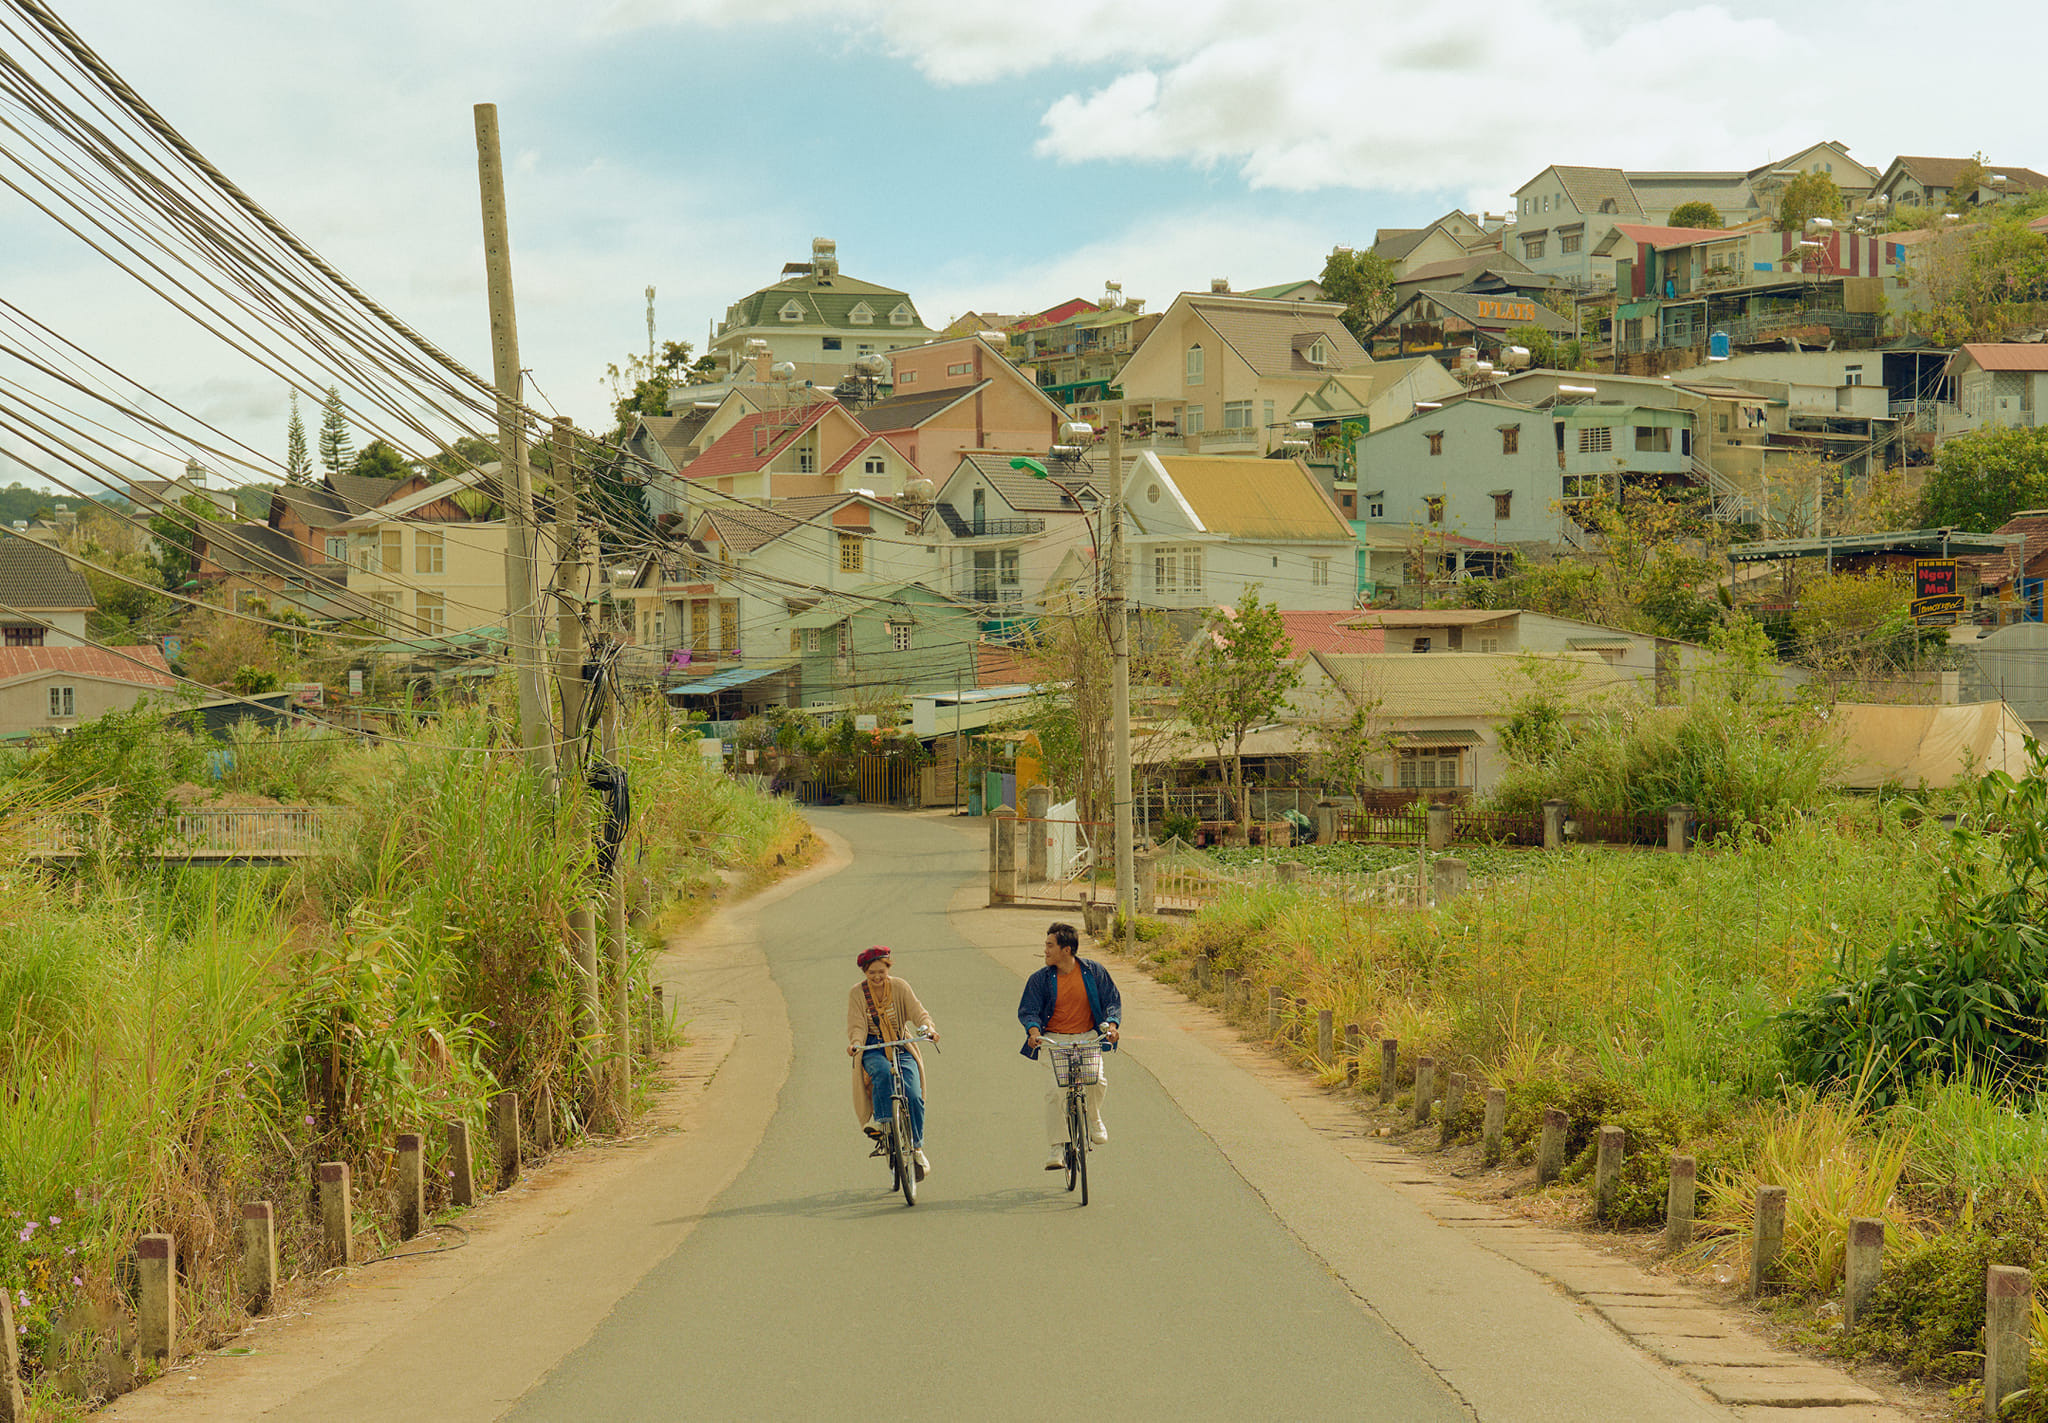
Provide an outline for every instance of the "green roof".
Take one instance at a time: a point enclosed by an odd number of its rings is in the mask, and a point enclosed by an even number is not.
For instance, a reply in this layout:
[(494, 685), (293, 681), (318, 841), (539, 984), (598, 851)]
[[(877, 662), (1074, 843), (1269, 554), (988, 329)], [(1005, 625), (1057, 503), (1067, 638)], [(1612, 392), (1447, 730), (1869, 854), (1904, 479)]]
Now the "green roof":
[[(859, 332), (938, 334), (927, 329), (907, 293), (838, 275), (823, 283), (807, 275), (791, 278), (755, 292), (739, 300), (720, 330), (730, 330), (741, 327), (820, 326)], [(908, 325), (893, 324), (889, 316), (900, 306), (909, 310)], [(867, 323), (855, 323), (852, 318), (855, 310), (865, 303), (873, 318)], [(802, 313), (800, 319), (784, 322), (780, 313), (792, 302)]]

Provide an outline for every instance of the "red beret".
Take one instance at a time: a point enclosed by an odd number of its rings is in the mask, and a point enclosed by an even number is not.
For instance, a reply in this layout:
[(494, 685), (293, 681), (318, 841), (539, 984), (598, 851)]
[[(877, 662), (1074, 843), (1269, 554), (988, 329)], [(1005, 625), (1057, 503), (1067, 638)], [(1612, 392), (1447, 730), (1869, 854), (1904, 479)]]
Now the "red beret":
[(892, 953), (889, 948), (881, 946), (874, 946), (860, 953), (857, 958), (857, 965), (864, 971), (870, 964), (879, 959), (888, 959)]

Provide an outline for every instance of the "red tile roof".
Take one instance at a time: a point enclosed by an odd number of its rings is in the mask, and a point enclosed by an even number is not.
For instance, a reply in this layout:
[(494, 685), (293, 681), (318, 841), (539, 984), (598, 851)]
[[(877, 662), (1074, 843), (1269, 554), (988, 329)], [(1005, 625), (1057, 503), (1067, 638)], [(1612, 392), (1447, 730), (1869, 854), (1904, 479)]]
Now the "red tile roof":
[(0, 648), (0, 683), (48, 672), (128, 682), (154, 689), (174, 690), (180, 685), (170, 672), (159, 647), (144, 645), (113, 648), (44, 646)]
[[(794, 440), (838, 406), (836, 401), (824, 400), (798, 410), (780, 409), (749, 413), (681, 471), (685, 478), (698, 479), (759, 471)], [(757, 446), (757, 432), (762, 432)]]
[(828, 468), (827, 473), (841, 473), (857, 458), (877, 444), (886, 445), (890, 452), (908, 459), (907, 453), (889, 433), (873, 435), (858, 442)]
[(1362, 616), (1357, 610), (1340, 611), (1281, 611), (1280, 616), (1288, 639), (1296, 655), (1305, 655), (1312, 652), (1355, 653), (1376, 653), (1384, 651), (1385, 635), (1382, 628), (1361, 628), (1345, 626)]
[(1989, 371), (2027, 372), (2048, 371), (2048, 343), (1972, 343), (1962, 347), (1981, 369)]

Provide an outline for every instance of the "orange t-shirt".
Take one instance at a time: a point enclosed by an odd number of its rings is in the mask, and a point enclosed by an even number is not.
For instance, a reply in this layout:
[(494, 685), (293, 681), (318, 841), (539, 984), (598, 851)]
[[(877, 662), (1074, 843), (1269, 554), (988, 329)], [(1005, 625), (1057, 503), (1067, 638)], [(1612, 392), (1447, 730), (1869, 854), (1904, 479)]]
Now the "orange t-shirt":
[(1077, 970), (1073, 973), (1056, 975), (1057, 989), (1056, 1003), (1045, 1030), (1057, 1034), (1085, 1034), (1094, 1027), (1094, 1020), (1087, 994), (1083, 974)]

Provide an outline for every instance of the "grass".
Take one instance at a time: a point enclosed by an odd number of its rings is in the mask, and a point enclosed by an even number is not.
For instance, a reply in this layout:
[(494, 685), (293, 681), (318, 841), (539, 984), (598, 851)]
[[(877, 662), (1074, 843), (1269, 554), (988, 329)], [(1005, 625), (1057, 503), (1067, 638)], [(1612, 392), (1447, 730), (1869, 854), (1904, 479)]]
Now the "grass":
[[(101, 1387), (94, 1338), (127, 1310), (120, 1269), (138, 1232), (165, 1229), (178, 1241), (189, 1338), (240, 1327), (226, 1288), (241, 1203), (276, 1201), (286, 1270), (314, 1264), (306, 1182), (313, 1162), (342, 1159), (354, 1165), (364, 1230), (388, 1225), (382, 1191), (392, 1135), (456, 1115), (478, 1120), (491, 1090), (552, 1086), (557, 1103), (578, 1103), (568, 911), (590, 894), (592, 802), (578, 794), (559, 806), (539, 792), (507, 750), (505, 714), (490, 706), (444, 713), (422, 726), (420, 740), (336, 753), (245, 738), (236, 772), (303, 797), (320, 775), (352, 809), (355, 829), (298, 872), (216, 869), (145, 873), (109, 860), (66, 884), (41, 879), (0, 858), (0, 1230), (0, 1285), (13, 1296), (35, 1406), (66, 1417)], [(660, 912), (684, 910), (728, 869), (752, 875), (795, 852), (805, 830), (792, 811), (706, 769), (693, 747), (669, 739), (658, 707), (632, 716), (625, 737), (639, 815), (622, 851), (634, 900), (647, 914), (633, 929), (635, 974), (644, 981)], [(443, 1202), (440, 1132), (428, 1131), (430, 1207)]]

